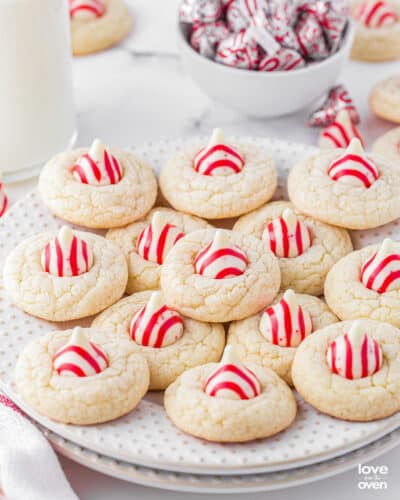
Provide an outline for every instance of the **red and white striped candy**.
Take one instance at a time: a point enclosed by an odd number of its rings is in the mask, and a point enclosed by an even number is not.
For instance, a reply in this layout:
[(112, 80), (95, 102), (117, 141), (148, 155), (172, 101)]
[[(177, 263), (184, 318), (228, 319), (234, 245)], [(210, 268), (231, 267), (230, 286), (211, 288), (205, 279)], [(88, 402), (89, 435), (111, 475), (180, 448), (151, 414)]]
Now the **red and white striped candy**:
[(251, 399), (258, 396), (261, 392), (261, 385), (257, 375), (239, 362), (234, 353), (233, 346), (226, 346), (221, 360), (218, 367), (208, 376), (204, 386), (204, 392), (210, 396), (224, 399), (245, 400)]
[(260, 324), (260, 330), (262, 334), (269, 342), (282, 347), (297, 347), (304, 339), (308, 335), (312, 333), (313, 328), (311, 316), (304, 308), (300, 306), (295, 293), (291, 290), (287, 290), (280, 301), (276, 304), (266, 309), (261, 317)]
[(236, 245), (231, 244), (229, 240), (229, 231), (218, 230), (215, 235), (214, 239), (203, 249), (198, 254), (194, 262), (194, 266), (197, 274), (214, 279), (222, 279), (233, 278), (242, 275), (245, 271), (248, 265), (248, 261), (245, 253)]
[(379, 177), (379, 170), (373, 161), (365, 155), (363, 148), (359, 139), (357, 138), (353, 138), (346, 150), (345, 153), (331, 163), (328, 169), (327, 173), (333, 180), (356, 186), (363, 186), (368, 189)]
[(310, 229), (307, 224), (299, 219), (292, 209), (288, 208), (283, 211), (281, 217), (274, 219), (268, 223), (263, 233), (262, 239), (269, 245), (271, 250), (277, 257), (284, 258), (291, 258), (296, 257), (304, 253), (312, 244), (312, 234)]
[(245, 69), (256, 69), (258, 66), (260, 58), (260, 52), (257, 44), (247, 36), (245, 30), (238, 33), (232, 33), (219, 43), (217, 47), (216, 57), (216, 61), (229, 66)]
[(265, 54), (260, 61), (259, 66), (259, 71), (264, 71), (268, 72), (277, 71), (288, 71), (301, 68), (305, 66), (305, 61), (301, 54), (294, 50), (289, 49), (285, 48), (280, 48), (276, 53), (271, 55)]
[(0, 218), (3, 216), (7, 209), (8, 205), (8, 199), (4, 191), (4, 187), (1, 181), (1, 176), (0, 178)]
[(69, 10), (71, 19), (89, 20), (101, 17), (104, 15), (106, 9), (103, 0), (69, 0)]
[(235, 0), (230, 2), (227, 6), (226, 16), (228, 25), (231, 31), (238, 32), (246, 29), (249, 25), (253, 23), (256, 16), (265, 19), (269, 11), (268, 0)]
[(161, 348), (172, 344), (182, 337), (184, 330), (182, 318), (176, 311), (166, 306), (164, 301), (160, 292), (154, 292), (146, 305), (142, 306), (132, 318), (129, 329), (132, 340), (141, 345), (156, 348)]
[(370, 257), (363, 265), (361, 269), (361, 281), (366, 288), (373, 290), (379, 293), (384, 293), (392, 290), (396, 290), (400, 289), (400, 254), (396, 252), (393, 246), (393, 242), (389, 239), (385, 239), (382, 244), (379, 250)]
[(78, 276), (89, 271), (93, 264), (93, 255), (90, 246), (83, 240), (73, 233), (73, 231), (67, 226), (63, 226), (60, 230), (58, 234), (54, 239), (47, 243), (42, 252), (41, 259), (42, 268), (46, 272), (55, 276), (66, 277)]
[(379, 28), (391, 26), (399, 20), (397, 13), (387, 2), (379, 0), (365, 0), (355, 8), (354, 15), (357, 20), (369, 28)]
[(185, 234), (174, 225), (167, 222), (165, 218), (161, 212), (155, 212), (150, 223), (140, 234), (137, 243), (137, 253), (146, 260), (154, 262), (160, 265), (163, 264), (165, 258), (171, 249)]
[(340, 110), (333, 123), (327, 126), (322, 132), (320, 137), (319, 146), (323, 149), (346, 148), (350, 145), (351, 140), (354, 138), (358, 138), (364, 147), (364, 141), (358, 129), (351, 119), (349, 112), (346, 110)]
[(238, 173), (243, 169), (245, 162), (241, 155), (231, 147), (224, 143), (224, 137), (222, 131), (219, 129), (215, 129), (208, 145), (200, 150), (195, 156), (194, 161), (194, 167), (195, 171), (204, 175), (215, 176), (230, 175)]
[(370, 376), (377, 372), (381, 368), (383, 358), (381, 348), (376, 340), (364, 332), (361, 322), (357, 320), (353, 324), (348, 333), (338, 336), (329, 346), (326, 356), (328, 366), (334, 374), (339, 375), (347, 379), (358, 379)]
[(118, 160), (108, 152), (104, 145), (99, 139), (95, 139), (88, 153), (81, 156), (71, 170), (75, 179), (82, 183), (87, 184), (100, 186), (105, 185), (110, 185), (119, 183), (122, 178), (122, 168)]
[(73, 332), (70, 341), (58, 350), (53, 358), (53, 366), (59, 375), (64, 376), (70, 376), (83, 377), (92, 376), (100, 373), (106, 369), (109, 365), (108, 358), (106, 354), (100, 347), (93, 343), (89, 342), (82, 328), (76, 327)]

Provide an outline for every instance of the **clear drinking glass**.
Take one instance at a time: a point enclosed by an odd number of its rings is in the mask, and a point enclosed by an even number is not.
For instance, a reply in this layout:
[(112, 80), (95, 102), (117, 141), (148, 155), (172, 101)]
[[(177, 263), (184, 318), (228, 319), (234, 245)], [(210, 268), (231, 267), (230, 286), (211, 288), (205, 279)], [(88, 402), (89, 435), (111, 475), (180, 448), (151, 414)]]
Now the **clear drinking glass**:
[(0, 168), (3, 172), (4, 179), (9, 181), (33, 176), (50, 156), (71, 146), (76, 136), (72, 80), (69, 16), (67, 0), (0, 0)]

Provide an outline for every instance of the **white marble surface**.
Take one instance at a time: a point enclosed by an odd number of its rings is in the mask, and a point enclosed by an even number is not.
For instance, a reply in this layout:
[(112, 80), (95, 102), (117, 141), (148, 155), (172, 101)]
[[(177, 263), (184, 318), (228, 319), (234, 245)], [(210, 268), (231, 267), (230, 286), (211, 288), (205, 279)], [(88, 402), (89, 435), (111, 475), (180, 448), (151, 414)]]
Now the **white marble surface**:
[[(79, 58), (74, 61), (74, 77), (79, 137), (78, 145), (87, 145), (95, 135), (100, 137), (107, 143), (119, 146), (135, 145), (142, 142), (198, 134), (207, 134), (214, 126), (220, 126), (228, 133), (262, 136), (269, 135), (315, 145), (319, 131), (303, 126), (309, 111), (305, 110), (297, 114), (272, 120), (250, 120), (212, 102), (198, 90), (184, 72), (175, 49), (175, 16), (177, 0), (129, 0), (135, 21), (131, 37), (121, 46), (101, 54)], [(253, 495), (253, 498), (281, 500), (322, 496), (328, 500), (339, 497), (361, 499), (375, 498), (378, 494), (386, 500), (394, 498), (400, 489), (400, 477), (394, 473), (400, 458), (400, 448), (378, 459), (375, 463), (388, 465), (391, 471), (388, 491), (376, 493), (357, 490), (357, 476), (354, 470), (338, 477), (291, 490), (285, 490), (277, 493)], [(201, 495), (185, 495), (145, 488), (109, 478), (84, 468), (66, 459), (61, 460), (70, 481), (82, 500), (120, 500), (134, 497), (146, 500), (161, 499), (198, 499)], [(354, 97), (362, 117), (361, 129), (369, 146), (382, 133), (389, 129), (390, 125), (375, 118), (368, 110), (368, 94), (375, 81), (400, 70), (399, 63), (373, 65), (350, 62), (346, 67), (342, 75), (338, 75), (338, 81), (345, 83)], [(10, 198), (13, 203), (36, 184), (35, 179), (6, 186)]]

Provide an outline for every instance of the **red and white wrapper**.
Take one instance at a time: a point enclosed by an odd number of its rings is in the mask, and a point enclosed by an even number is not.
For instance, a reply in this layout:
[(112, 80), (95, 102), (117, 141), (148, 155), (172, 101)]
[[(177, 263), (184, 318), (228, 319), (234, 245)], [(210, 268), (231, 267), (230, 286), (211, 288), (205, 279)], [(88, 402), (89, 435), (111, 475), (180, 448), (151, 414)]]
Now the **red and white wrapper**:
[(359, 320), (355, 321), (348, 332), (336, 338), (329, 346), (326, 356), (327, 363), (332, 373), (343, 377), (350, 380), (363, 378), (374, 375), (381, 367), (383, 359), (382, 350), (378, 342), (365, 332)]
[(8, 205), (8, 198), (6, 194), (5, 195), (4, 187), (1, 181), (1, 176), (0, 179), (0, 218), (4, 215), (7, 209)]
[(295, 31), (302, 55), (306, 58), (316, 61), (326, 59), (330, 52), (325, 40), (324, 32), (320, 24), (314, 15), (306, 13), (301, 16), (295, 27)]
[(265, 71), (269, 72), (276, 71), (288, 71), (304, 67), (306, 63), (304, 59), (299, 53), (294, 50), (283, 48), (278, 50), (275, 54), (270, 55), (266, 54), (261, 58), (259, 65), (259, 71)]
[(103, 0), (69, 0), (69, 6), (70, 18), (78, 20), (87, 21), (98, 18), (102, 17), (105, 13), (106, 9), (105, 4)]
[(216, 21), (222, 17), (222, 5), (220, 0), (183, 0), (179, 12), (179, 18), (181, 22), (192, 23), (210, 23)]
[(353, 123), (358, 124), (360, 120), (359, 114), (351, 97), (346, 88), (342, 84), (334, 87), (330, 90), (326, 99), (321, 106), (321, 107), (312, 112), (307, 123), (310, 126), (320, 127), (330, 125), (335, 119), (339, 111), (343, 109), (347, 110)]
[(232, 33), (218, 44), (216, 56), (216, 61), (224, 64), (230, 66), (243, 69), (257, 69), (260, 58), (260, 51), (258, 45), (252, 40), (248, 36), (244, 30), (238, 33)]
[(239, 32), (247, 29), (250, 25), (255, 23), (255, 18), (258, 17), (266, 21), (269, 10), (268, 0), (235, 0), (230, 2), (226, 12), (227, 23), (230, 30), (234, 32)]
[(209, 58), (215, 58), (216, 47), (219, 42), (223, 40), (229, 35), (229, 31), (226, 25), (223, 21), (217, 21), (210, 23), (202, 23), (194, 25), (190, 41), (193, 48), (202, 55)]
[(394, 250), (393, 242), (389, 239), (385, 239), (378, 251), (371, 256), (363, 265), (361, 269), (361, 281), (366, 288), (373, 290), (381, 294), (394, 290), (400, 290), (400, 255)]
[(278, 43), (283, 47), (300, 52), (300, 46), (293, 28), (294, 22), (294, 8), (291, 2), (284, 1), (282, 2), (271, 2), (268, 21), (268, 28)]

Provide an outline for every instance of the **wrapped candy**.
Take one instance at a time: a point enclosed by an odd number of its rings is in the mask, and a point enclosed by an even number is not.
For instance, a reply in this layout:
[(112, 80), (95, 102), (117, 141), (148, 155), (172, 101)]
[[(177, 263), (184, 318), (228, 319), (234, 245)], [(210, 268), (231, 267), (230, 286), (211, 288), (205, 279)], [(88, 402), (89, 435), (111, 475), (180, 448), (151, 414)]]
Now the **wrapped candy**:
[(181, 22), (194, 23), (209, 23), (218, 20), (222, 14), (222, 5), (220, 0), (183, 0), (179, 12), (179, 18)]
[(350, 95), (343, 85), (338, 85), (331, 89), (326, 99), (323, 103), (321, 107), (312, 112), (308, 120), (308, 125), (317, 127), (330, 125), (335, 119), (337, 114), (343, 109), (347, 110), (353, 123), (357, 124), (360, 120), (358, 112)]
[(304, 13), (300, 18), (296, 25), (295, 30), (300, 47), (301, 52), (304, 57), (314, 60), (321, 60), (326, 58), (329, 54), (329, 50), (327, 46), (322, 28), (317, 19), (312, 13)]
[(215, 49), (217, 44), (229, 35), (229, 31), (225, 23), (221, 21), (217, 21), (212, 23), (203, 23), (194, 25), (190, 41), (193, 48), (199, 52), (202, 55), (209, 58), (214, 58), (216, 53)]
[(246, 33), (246, 31), (242, 31), (238, 33), (232, 33), (218, 44), (216, 56), (216, 61), (231, 66), (244, 69), (257, 69), (260, 58), (260, 52), (257, 45)]
[(268, 0), (234, 0), (228, 4), (226, 13), (227, 23), (230, 30), (235, 32), (239, 32), (248, 28), (254, 21), (254, 17), (257, 16), (267, 20), (268, 8)]
[(278, 43), (279, 43), (284, 47), (294, 50), (299, 51), (300, 47), (293, 26), (294, 21), (293, 16), (294, 9), (290, 7), (290, 2), (278, 2), (270, 4), (268, 23), (268, 27)]

